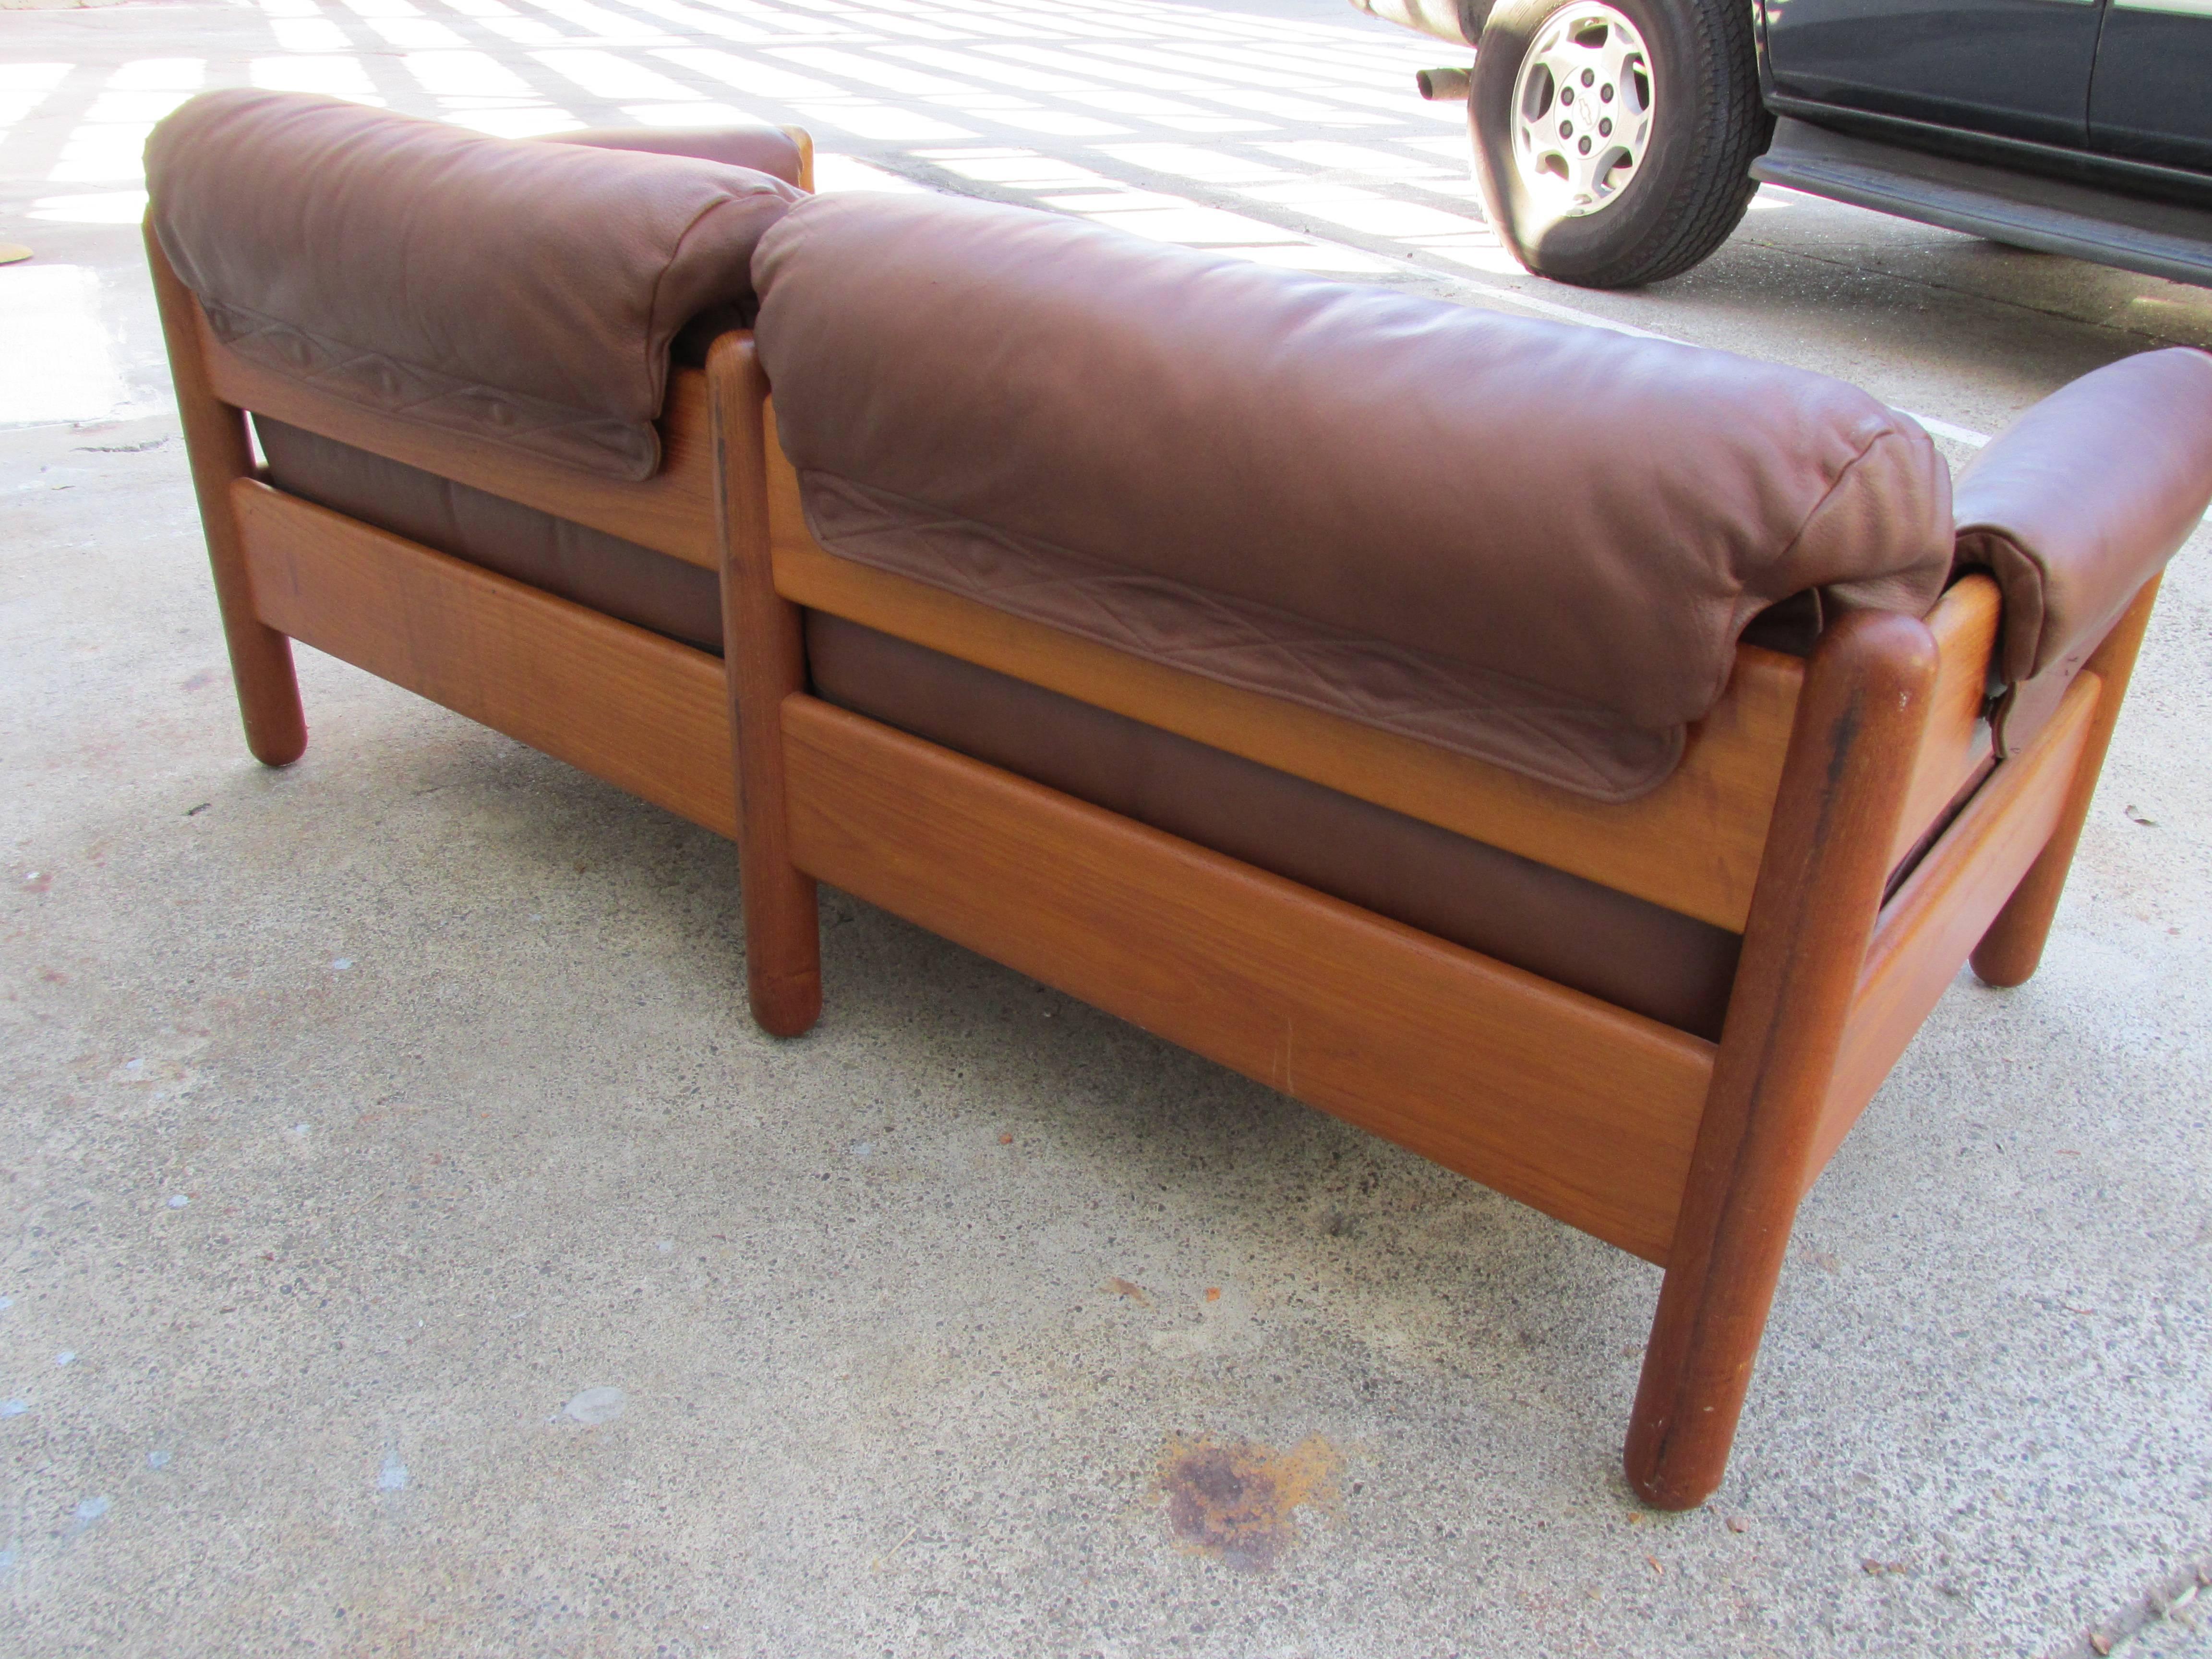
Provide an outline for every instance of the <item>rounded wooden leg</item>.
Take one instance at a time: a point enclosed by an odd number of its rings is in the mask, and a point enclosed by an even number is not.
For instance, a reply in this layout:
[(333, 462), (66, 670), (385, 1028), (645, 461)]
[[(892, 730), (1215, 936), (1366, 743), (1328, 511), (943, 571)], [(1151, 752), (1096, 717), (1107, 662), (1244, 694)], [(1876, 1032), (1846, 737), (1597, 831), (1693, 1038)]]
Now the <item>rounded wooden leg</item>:
[(1923, 624), (1899, 615), (1863, 611), (1846, 617), (1824, 637), (1809, 665), (1745, 936), (1744, 948), (1670, 1251), (1624, 1457), (1628, 1479), (1645, 1501), (1665, 1510), (1695, 1507), (1719, 1486), (1785, 1254), (1850, 1005), (1878, 913), (1907, 778), (1894, 757), (1916, 751), (1937, 670), (1936, 646)]
[(1722, 1482), (1788, 1243), (1795, 1194), (1785, 1214), (1757, 1248), (1731, 1251), (1724, 1278), (1707, 1269), (1667, 1275), (1648, 1346), (1624, 1455), (1625, 1473), (1645, 1503), (1665, 1510), (1687, 1510), (1703, 1503)]
[(1994, 988), (2009, 988), (2025, 983), (2037, 969), (2067, 878), (2081, 826), (2062, 824), (1969, 957), (1977, 978)]
[(224, 608), (233, 672), (248, 749), (257, 760), (274, 769), (295, 762), (305, 750), (308, 736), (288, 637), (249, 619), (239, 628), (230, 625), (231, 605), (226, 602)]
[(817, 903), (815, 881), (787, 865), (774, 870), (757, 869), (753, 848), (748, 847), (740, 875), (745, 910), (748, 991), (752, 1014), (763, 1030), (778, 1037), (797, 1037), (810, 1030), (819, 1018), (822, 1005)]

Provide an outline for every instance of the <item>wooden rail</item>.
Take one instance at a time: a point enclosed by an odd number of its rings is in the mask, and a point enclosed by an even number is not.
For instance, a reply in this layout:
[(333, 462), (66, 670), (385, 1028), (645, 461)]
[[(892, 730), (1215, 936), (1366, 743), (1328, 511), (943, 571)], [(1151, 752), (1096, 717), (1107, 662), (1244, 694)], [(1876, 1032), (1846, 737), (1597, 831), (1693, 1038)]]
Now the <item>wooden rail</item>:
[(1715, 1053), (1711, 1044), (802, 695), (782, 702), (793, 858), (807, 872), (1656, 1262), (1664, 1262)]
[(738, 807), (723, 665), (717, 658), (246, 479), (232, 484), (231, 501), (256, 613), (266, 625), (477, 720), (726, 836), (736, 837)]

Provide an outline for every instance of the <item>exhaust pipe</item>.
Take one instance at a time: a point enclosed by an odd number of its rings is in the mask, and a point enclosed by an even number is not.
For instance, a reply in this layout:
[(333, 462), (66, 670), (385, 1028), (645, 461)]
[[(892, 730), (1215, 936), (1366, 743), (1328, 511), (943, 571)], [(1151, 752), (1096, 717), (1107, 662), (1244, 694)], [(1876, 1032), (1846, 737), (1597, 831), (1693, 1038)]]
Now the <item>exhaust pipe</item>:
[(1422, 99), (1431, 101), (1467, 101), (1470, 95), (1470, 70), (1447, 67), (1425, 70), (1416, 73), (1416, 83)]

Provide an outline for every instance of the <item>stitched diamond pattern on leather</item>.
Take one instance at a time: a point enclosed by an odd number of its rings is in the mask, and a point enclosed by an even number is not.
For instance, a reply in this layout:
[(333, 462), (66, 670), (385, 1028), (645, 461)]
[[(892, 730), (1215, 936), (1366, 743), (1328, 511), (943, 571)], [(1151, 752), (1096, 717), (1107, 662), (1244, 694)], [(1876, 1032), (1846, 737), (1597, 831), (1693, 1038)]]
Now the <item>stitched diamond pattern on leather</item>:
[(833, 553), (1222, 684), (1264, 693), (1502, 767), (1595, 799), (1619, 802), (1649, 793), (1673, 770), (1684, 746), (1682, 727), (1655, 732), (1632, 726), (1613, 714), (1528, 682), (1328, 628), (1284, 611), (1150, 575), (1121, 570), (822, 471), (801, 473), (803, 504), (817, 540)]
[(651, 477), (659, 465), (659, 437), (651, 424), (635, 424), (514, 392), (470, 383), (379, 353), (362, 350), (249, 309), (203, 298), (203, 309), (216, 337), (241, 355), (320, 391), (392, 416), (505, 443), (603, 477), (636, 481)]

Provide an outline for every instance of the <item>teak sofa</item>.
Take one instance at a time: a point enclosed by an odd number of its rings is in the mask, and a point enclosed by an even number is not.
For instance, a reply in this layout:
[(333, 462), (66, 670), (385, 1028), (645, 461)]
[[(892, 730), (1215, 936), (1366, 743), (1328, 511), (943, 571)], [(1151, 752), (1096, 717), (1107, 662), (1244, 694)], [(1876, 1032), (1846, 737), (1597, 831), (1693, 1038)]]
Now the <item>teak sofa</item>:
[[(1051, 216), (935, 198), (804, 196), (797, 149), (764, 133), (671, 140), (710, 160), (552, 152), (280, 94), (210, 94), (156, 131), (149, 238), (251, 746), (280, 765), (304, 743), (286, 640), (312, 642), (739, 840), (751, 1006), (770, 1032), (802, 1034), (821, 1007), (815, 883), (825, 880), (1516, 1197), (1667, 1270), (1627, 1443), (1628, 1475), (1652, 1504), (1694, 1505), (1720, 1481), (1797, 1204), (1964, 961), (1993, 985), (2024, 981), (2042, 951), (2164, 565), (2212, 498), (2212, 356), (2159, 351), (2105, 368), (2039, 404), (1953, 481), (1916, 425), (1839, 383), (1722, 354), (1517, 320), (1158, 246)], [(379, 275), (347, 261), (404, 247)], [(406, 234), (434, 222), (467, 250)]]

